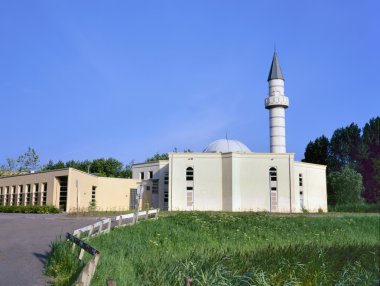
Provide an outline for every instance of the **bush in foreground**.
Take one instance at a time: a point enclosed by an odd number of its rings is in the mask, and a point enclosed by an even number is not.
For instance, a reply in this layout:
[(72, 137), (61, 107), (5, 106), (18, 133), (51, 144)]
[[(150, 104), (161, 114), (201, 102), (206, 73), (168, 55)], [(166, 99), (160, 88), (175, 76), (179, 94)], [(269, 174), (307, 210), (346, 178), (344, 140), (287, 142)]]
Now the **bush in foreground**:
[(0, 213), (32, 213), (41, 214), (56, 213), (60, 213), (60, 210), (53, 206), (49, 205), (38, 206), (38, 205), (15, 206), (4, 205), (6, 206), (0, 206)]

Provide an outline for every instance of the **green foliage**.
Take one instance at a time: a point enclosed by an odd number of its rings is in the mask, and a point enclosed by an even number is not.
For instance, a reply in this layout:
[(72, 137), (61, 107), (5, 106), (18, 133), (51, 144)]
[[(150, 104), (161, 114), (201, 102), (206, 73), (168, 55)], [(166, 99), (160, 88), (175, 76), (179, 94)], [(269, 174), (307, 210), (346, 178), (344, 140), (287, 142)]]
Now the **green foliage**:
[[(362, 130), (355, 124), (353, 123), (346, 127), (335, 130), (330, 140), (324, 136), (319, 137), (314, 141), (310, 141), (306, 148), (304, 162), (307, 162), (327, 165), (327, 173), (341, 171), (344, 166), (348, 166), (361, 174), (362, 176), (365, 189), (362, 195), (365, 200), (370, 203), (380, 202), (380, 116), (369, 120)], [(338, 191), (331, 189), (332, 183), (328, 180), (329, 193), (335, 193)], [(336, 202), (329, 200), (330, 205)], [(330, 180), (330, 175), (326, 178)]]
[(6, 164), (1, 166), (0, 169), (17, 172), (25, 172), (36, 171), (40, 169), (39, 162), (39, 157), (34, 148), (28, 147), (28, 150), (23, 154), (19, 156), (17, 160), (15, 160), (11, 158), (7, 158), (6, 160)]
[(91, 200), (89, 204), (88, 211), (91, 212), (95, 212), (97, 207), (96, 200)]
[(361, 195), (364, 190), (361, 174), (352, 169), (346, 164), (341, 171), (333, 171), (328, 174), (328, 194), (329, 202), (333, 204), (343, 204), (358, 203), (362, 202)]
[(99, 158), (99, 159), (79, 161), (70, 160), (65, 163), (61, 161), (54, 163), (51, 159), (43, 168), (43, 170), (53, 170), (71, 167), (82, 171), (91, 173), (96, 174), (99, 176), (107, 177), (130, 178), (132, 173), (131, 170), (131, 165), (126, 165), (124, 170), (123, 163), (113, 158)]
[(379, 285), (379, 258), (378, 251), (380, 244), (378, 237), (380, 222), (378, 214), (360, 215), (338, 214), (283, 216), (260, 215), (249, 213), (227, 213), (181, 212), (173, 216), (163, 217), (158, 220), (144, 221), (131, 227), (113, 230), (110, 234), (99, 236), (90, 240), (90, 244), (101, 252), (101, 258), (91, 285), (105, 285), (108, 278), (114, 279), (118, 285), (183, 285), (185, 277), (192, 277), (195, 285)]
[(58, 240), (51, 242), (51, 250), (49, 255), (47, 261), (45, 268), (45, 274), (55, 278), (53, 285), (71, 285), (74, 281), (77, 275), (81, 269), (84, 265), (78, 258), (78, 253), (72, 251), (72, 244), (67, 241)]
[(358, 203), (354, 204), (345, 204), (341, 205), (329, 206), (329, 211), (332, 212), (348, 212), (353, 213), (351, 212), (362, 213), (380, 213), (380, 204), (369, 204), (361, 203)]
[(168, 153), (161, 153), (163, 154), (156, 153), (155, 155), (149, 158), (147, 158), (145, 162), (151, 162), (161, 160), (168, 160), (169, 158), (169, 157)]
[(0, 206), (0, 213), (32, 213), (41, 214), (56, 213), (60, 213), (60, 210), (53, 206), (49, 205), (42, 205), (44, 206), (34, 205), (17, 206), (3, 205), (5, 206)]
[(301, 161), (312, 163), (326, 165), (328, 164), (329, 152), (329, 143), (330, 145), (328, 138), (323, 135), (322, 136), (317, 138), (314, 142), (310, 141), (307, 146), (304, 154), (305, 158)]

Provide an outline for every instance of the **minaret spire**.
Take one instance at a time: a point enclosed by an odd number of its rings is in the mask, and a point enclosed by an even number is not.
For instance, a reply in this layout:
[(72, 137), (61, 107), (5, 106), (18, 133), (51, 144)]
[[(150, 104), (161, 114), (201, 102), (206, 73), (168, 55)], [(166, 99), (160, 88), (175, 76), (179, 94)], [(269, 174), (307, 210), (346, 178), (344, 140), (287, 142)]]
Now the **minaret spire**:
[(289, 105), (289, 99), (284, 94), (284, 80), (282, 72), (276, 51), (274, 51), (272, 62), (268, 78), (269, 90), (269, 94), (265, 101), (265, 108), (269, 109), (270, 115), (270, 147), (271, 153), (286, 153), (285, 111), (285, 110)]

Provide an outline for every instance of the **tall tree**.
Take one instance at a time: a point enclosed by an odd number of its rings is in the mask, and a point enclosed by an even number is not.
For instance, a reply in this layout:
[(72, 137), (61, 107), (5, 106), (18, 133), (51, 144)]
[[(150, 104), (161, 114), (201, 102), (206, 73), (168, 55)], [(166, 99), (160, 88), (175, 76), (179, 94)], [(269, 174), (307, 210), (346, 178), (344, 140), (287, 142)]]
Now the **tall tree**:
[(28, 150), (23, 154), (18, 157), (17, 162), (17, 166), (18, 171), (23, 172), (25, 172), (36, 171), (40, 169), (39, 162), (39, 156), (34, 149), (35, 148), (28, 147)]
[(369, 122), (364, 126), (363, 131), (362, 140), (363, 150), (361, 158), (360, 170), (363, 177), (363, 182), (365, 187), (365, 191), (363, 195), (365, 199), (369, 202), (380, 202), (380, 117), (376, 117), (369, 120)]
[(341, 169), (344, 165), (349, 164), (353, 168), (357, 170), (358, 168), (358, 163), (361, 145), (361, 129), (355, 123), (351, 123), (350, 125), (344, 128), (340, 128), (335, 130), (330, 141), (330, 159), (331, 161), (329, 165), (332, 170), (337, 171)]
[(301, 161), (306, 162), (318, 164), (327, 165), (329, 160), (329, 144), (330, 144), (329, 140), (326, 136), (322, 135), (323, 136), (319, 137), (314, 141), (310, 141), (307, 146), (304, 154), (305, 158)]

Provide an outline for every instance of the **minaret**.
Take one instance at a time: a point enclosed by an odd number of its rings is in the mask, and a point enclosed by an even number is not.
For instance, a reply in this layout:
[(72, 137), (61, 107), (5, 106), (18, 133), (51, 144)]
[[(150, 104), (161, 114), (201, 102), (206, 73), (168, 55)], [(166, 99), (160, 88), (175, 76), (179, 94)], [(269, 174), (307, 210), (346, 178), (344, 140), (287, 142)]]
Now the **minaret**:
[(275, 51), (273, 58), (268, 78), (269, 90), (268, 96), (265, 100), (265, 108), (269, 109), (270, 115), (270, 149), (271, 153), (286, 153), (286, 143), (285, 120), (285, 110), (289, 105), (289, 99), (284, 94), (284, 80), (276, 52)]

